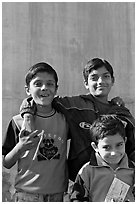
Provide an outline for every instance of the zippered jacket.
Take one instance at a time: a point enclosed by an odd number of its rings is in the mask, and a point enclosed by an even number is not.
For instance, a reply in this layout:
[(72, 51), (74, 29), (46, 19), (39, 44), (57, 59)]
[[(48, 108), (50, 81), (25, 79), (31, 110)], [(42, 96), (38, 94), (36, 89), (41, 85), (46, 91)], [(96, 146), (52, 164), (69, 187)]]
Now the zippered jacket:
[[(102, 159), (97, 153), (96, 156), (92, 155), (92, 157), (91, 161), (85, 164), (80, 170), (76, 178), (76, 180), (73, 186), (73, 190), (71, 196), (71, 201), (77, 201), (81, 202), (85, 201), (92, 202), (104, 202), (110, 187), (114, 179), (118, 179), (118, 181), (123, 182), (129, 185), (129, 189), (124, 200), (125, 201), (129, 202), (133, 202), (135, 201), (133, 193), (134, 185), (134, 163), (129, 160), (128, 159), (126, 153), (124, 156), (121, 161), (119, 165), (115, 170), (113, 169), (104, 161)], [(120, 189), (120, 184), (119, 187)]]

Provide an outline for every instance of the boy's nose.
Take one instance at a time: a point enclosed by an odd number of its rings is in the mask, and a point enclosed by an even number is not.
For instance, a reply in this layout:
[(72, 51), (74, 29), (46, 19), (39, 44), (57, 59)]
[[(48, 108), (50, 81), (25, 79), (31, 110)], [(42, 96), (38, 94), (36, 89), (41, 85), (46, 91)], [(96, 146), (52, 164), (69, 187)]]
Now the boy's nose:
[(112, 151), (111, 153), (112, 157), (114, 155), (116, 155), (116, 151)]
[(98, 83), (101, 83), (103, 81), (102, 77), (99, 77), (98, 79)]
[(41, 88), (42, 90), (46, 90), (47, 88), (47, 87), (44, 83)]

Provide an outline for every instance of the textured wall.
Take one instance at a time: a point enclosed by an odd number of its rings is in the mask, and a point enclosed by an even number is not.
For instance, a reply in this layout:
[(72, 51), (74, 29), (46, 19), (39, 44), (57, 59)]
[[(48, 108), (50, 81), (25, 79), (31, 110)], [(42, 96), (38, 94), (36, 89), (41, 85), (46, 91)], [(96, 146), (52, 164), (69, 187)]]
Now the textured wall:
[[(116, 79), (115, 84), (109, 97), (121, 96), (130, 110), (134, 115), (135, 89), (134, 83), (135, 81), (135, 64), (134, 60), (135, 56), (134, 44), (135, 44), (134, 6), (135, 6), (133, 2), (116, 2), (87, 2), (83, 3), (77, 2), (32, 2), (34, 3), (26, 2), (22, 3), (16, 2), (6, 2), (2, 4), (2, 49), (3, 59), (2, 68), (2, 103), (3, 116), (2, 121), (2, 128), (3, 140), (8, 122), (13, 115), (19, 112), (19, 107), (23, 98), (25, 97), (24, 86), (24, 76), (29, 66), (37, 62), (44, 61), (49, 62), (56, 69), (59, 76), (59, 95), (75, 95), (81, 93), (86, 93), (82, 79), (82, 71), (83, 67), (88, 60), (93, 57), (101, 57), (107, 59), (112, 65), (114, 69)], [(13, 184), (13, 176), (16, 172), (12, 170), (8, 180)], [(6, 187), (2, 189), (6, 192)], [(4, 184), (8, 182), (4, 180)]]

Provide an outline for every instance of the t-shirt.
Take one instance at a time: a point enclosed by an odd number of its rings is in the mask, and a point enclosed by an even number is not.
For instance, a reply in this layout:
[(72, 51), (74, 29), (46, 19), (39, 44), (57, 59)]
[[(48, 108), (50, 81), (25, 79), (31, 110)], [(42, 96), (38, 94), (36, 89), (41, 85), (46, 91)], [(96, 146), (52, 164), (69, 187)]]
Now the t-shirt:
[[(44, 130), (43, 136), (37, 147), (33, 148), (33, 149), (22, 154), (18, 162), (18, 173), (16, 177), (15, 186), (16, 189), (28, 192), (34, 193), (49, 194), (58, 193), (66, 191), (68, 182), (67, 162), (67, 158), (66, 154), (67, 150), (67, 125), (64, 116), (54, 110), (50, 115), (40, 115), (38, 112), (35, 118), (35, 128), (41, 131)], [(13, 117), (9, 125), (6, 136), (5, 142), (3, 146), (3, 154), (5, 155), (15, 146), (18, 141), (18, 136), (23, 120), (20, 115), (18, 115)]]

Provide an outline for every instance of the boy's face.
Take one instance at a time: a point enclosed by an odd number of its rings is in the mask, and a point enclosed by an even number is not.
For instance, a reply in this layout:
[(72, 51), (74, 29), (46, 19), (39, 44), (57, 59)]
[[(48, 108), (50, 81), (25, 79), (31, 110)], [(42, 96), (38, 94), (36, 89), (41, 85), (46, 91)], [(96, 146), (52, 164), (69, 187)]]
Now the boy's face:
[(26, 90), (27, 94), (32, 96), (33, 98), (33, 99), (37, 105), (46, 106), (51, 106), (51, 104), (56, 93), (57, 89), (55, 80), (52, 74), (50, 74), (46, 72), (38, 72), (35, 76), (30, 82), (29, 87), (26, 88)]
[(100, 68), (99, 68), (96, 70), (92, 70), (90, 73), (88, 77), (88, 83), (85, 84), (86, 88), (89, 89), (90, 93), (94, 96), (103, 98), (103, 96), (106, 100), (107, 98), (112, 86), (113, 86), (114, 82), (111, 76), (111, 75), (104, 66)]
[(112, 135), (104, 137), (104, 138), (99, 140), (97, 146), (92, 144), (92, 146), (96, 152), (98, 152), (104, 161), (105, 160), (110, 166), (113, 165), (118, 164), (123, 157), (125, 153), (125, 141), (122, 136), (118, 133), (116, 133), (116, 134), (112, 136)]

